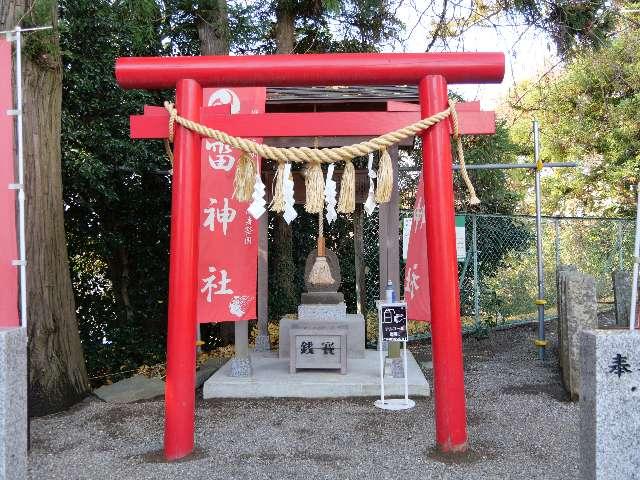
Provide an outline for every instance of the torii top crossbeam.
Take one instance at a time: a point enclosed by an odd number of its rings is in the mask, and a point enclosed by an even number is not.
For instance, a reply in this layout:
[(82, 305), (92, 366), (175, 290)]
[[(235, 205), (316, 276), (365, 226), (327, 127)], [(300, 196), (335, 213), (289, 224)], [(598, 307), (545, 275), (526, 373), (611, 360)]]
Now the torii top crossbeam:
[(125, 88), (161, 89), (174, 87), (179, 80), (188, 78), (197, 81), (202, 87), (281, 86), (368, 85), (394, 85), (405, 84), (416, 85), (427, 75), (440, 75), (450, 84), (485, 83), (500, 83), (504, 75), (504, 53), (481, 53), (463, 52), (459, 53), (397, 53), (375, 54), (329, 54), (246, 56), (155, 57), (140, 57), (118, 58), (115, 69), (117, 82)]

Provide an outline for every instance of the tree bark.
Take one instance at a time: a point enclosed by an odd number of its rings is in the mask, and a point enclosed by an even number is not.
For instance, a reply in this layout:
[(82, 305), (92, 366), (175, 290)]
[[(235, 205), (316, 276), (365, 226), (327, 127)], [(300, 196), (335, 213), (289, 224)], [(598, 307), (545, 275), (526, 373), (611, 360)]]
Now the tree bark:
[(280, 2), (276, 10), (276, 25), (275, 29), (276, 43), (276, 50), (278, 54), (291, 54), (294, 50), (295, 22), (295, 14)]
[(124, 246), (119, 246), (117, 252), (118, 250), (119, 263), (121, 268), (120, 271), (120, 292), (122, 301), (125, 309), (126, 319), (128, 323), (133, 321), (134, 317), (134, 310), (131, 303), (128, 290), (129, 288), (129, 275), (130, 271), (129, 266), (128, 252)]
[(37, 0), (11, 1), (0, 0), (0, 25), (3, 30), (13, 29), (19, 22), (35, 25), (55, 25), (54, 31), (28, 33), (23, 36), (23, 105), (26, 223), (26, 237), (29, 356), (29, 409), (31, 415), (42, 415), (63, 410), (82, 398), (89, 389), (88, 381), (78, 329), (65, 239), (62, 192), (60, 139), (61, 129), (62, 68), (58, 42), (57, 19), (57, 1), (52, 1), (48, 10), (32, 8)]
[(229, 37), (228, 9), (226, 0), (209, 0), (201, 2), (198, 11), (197, 27), (200, 43), (201, 55), (228, 55), (230, 46)]

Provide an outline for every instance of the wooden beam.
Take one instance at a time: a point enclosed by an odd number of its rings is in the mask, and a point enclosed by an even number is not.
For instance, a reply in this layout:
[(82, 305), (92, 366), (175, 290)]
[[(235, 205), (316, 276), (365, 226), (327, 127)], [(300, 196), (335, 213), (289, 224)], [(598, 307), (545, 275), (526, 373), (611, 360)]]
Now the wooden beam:
[(380, 298), (384, 300), (387, 281), (391, 280), (396, 290), (396, 297), (399, 301), (401, 297), (400, 287), (399, 246), (399, 234), (400, 230), (399, 221), (398, 165), (399, 156), (397, 147), (394, 146), (388, 150), (392, 160), (393, 170), (393, 186), (392, 195), (390, 201), (384, 204), (379, 204), (379, 262)]
[[(367, 318), (366, 279), (366, 266), (364, 260), (364, 245), (363, 234), (364, 212), (362, 203), (357, 203), (353, 215), (354, 243), (355, 284), (356, 292), (357, 312)], [(365, 344), (366, 340), (366, 321), (365, 323)]]
[[(317, 138), (318, 148), (332, 148), (360, 143), (371, 139), (371, 136), (329, 136), (317, 137), (309, 136), (307, 137), (273, 137), (269, 139), (268, 144), (274, 147), (308, 147), (314, 145)], [(399, 147), (413, 147), (414, 143), (414, 137), (410, 137), (398, 143)]]
[[(274, 137), (375, 136), (404, 127), (420, 120), (420, 112), (415, 111), (405, 112), (330, 112), (243, 114), (230, 115), (218, 113), (218, 109), (214, 110), (210, 107), (202, 107), (200, 124), (223, 131), (234, 136), (267, 138)], [(168, 138), (168, 114), (154, 113), (130, 117), (132, 138)], [(465, 134), (495, 134), (495, 112), (459, 111), (460, 133)], [(450, 131), (452, 126), (447, 119)]]
[[(402, 102), (390, 100), (386, 102), (387, 104), (387, 112), (406, 112), (410, 111), (419, 112), (420, 110), (420, 105), (417, 103)], [(480, 112), (480, 101), (473, 101), (471, 102), (460, 102), (456, 103), (456, 112)]]
[(256, 350), (261, 351), (270, 351), (268, 329), (268, 221), (269, 213), (267, 212), (262, 215), (258, 221), (259, 226), (258, 261), (258, 266), (257, 275), (258, 279), (257, 306), (257, 317), (258, 335), (262, 337), (261, 342), (256, 341)]

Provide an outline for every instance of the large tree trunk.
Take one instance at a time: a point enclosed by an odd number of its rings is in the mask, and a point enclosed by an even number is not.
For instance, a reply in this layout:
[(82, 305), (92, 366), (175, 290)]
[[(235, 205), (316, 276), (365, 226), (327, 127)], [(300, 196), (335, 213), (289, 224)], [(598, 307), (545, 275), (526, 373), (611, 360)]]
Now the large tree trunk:
[(277, 53), (282, 54), (288, 54), (293, 53), (294, 47), (295, 25), (295, 14), (283, 4), (286, 2), (280, 2), (276, 10), (276, 23), (275, 32)]
[(29, 410), (31, 415), (42, 415), (65, 409), (83, 397), (89, 389), (88, 381), (78, 329), (66, 247), (63, 212), (60, 145), (62, 72), (57, 29), (57, 2), (53, 1), (48, 12), (32, 8), (37, 0), (10, 1), (0, 0), (0, 22), (2, 29), (13, 29), (20, 20), (36, 25), (55, 25), (56, 31), (26, 33), (23, 37), (23, 107), (26, 213), (26, 236), (29, 356), (30, 366)]
[[(198, 10), (198, 17), (197, 26), (200, 43), (200, 51), (201, 55), (229, 55), (229, 25), (227, 0), (207, 0), (200, 3)], [(228, 345), (234, 343), (235, 333), (234, 322), (223, 322), (215, 326), (219, 329), (218, 333), (223, 345)]]
[[(291, 226), (286, 222), (281, 214), (276, 214), (273, 236), (276, 247), (273, 252), (274, 278), (271, 282), (275, 291), (271, 293), (276, 295), (278, 308), (273, 310), (282, 314), (293, 313), (298, 300), (294, 294), (297, 290), (295, 286), (296, 276), (296, 267), (293, 255), (293, 238)], [(287, 8), (286, 1), (280, 1), (276, 9), (276, 54), (289, 54), (294, 52), (294, 30), (295, 14)]]
[(200, 2), (198, 10), (198, 16), (197, 27), (199, 36), (201, 55), (228, 55), (229, 51), (229, 33), (228, 10), (226, 0), (208, 0)]

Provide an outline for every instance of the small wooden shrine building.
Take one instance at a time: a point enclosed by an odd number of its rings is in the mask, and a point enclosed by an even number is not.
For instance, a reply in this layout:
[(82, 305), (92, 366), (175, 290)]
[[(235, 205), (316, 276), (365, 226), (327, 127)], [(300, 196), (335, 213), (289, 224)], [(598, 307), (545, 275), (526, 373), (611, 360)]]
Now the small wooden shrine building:
[[(282, 113), (367, 111), (376, 112), (418, 110), (418, 92), (415, 86), (337, 86), (329, 87), (267, 88), (266, 113)], [(399, 218), (398, 165), (399, 158), (398, 145), (389, 149), (394, 171), (394, 189), (390, 202), (379, 205), (374, 215), (378, 214), (379, 270), (380, 297), (384, 297), (384, 289), (389, 279), (398, 288), (400, 284)], [(353, 215), (355, 264), (358, 308), (365, 314), (366, 294), (363, 255), (363, 204), (366, 200), (369, 187), (369, 180), (366, 169), (356, 169), (356, 209)], [(260, 220), (258, 279), (258, 323), (262, 334), (266, 334), (268, 315), (268, 243), (267, 235), (268, 223), (266, 214)], [(357, 136), (330, 136), (326, 137), (277, 137), (269, 139), (269, 144), (276, 147), (315, 146), (322, 148), (335, 147), (354, 144), (370, 138)], [(271, 187), (275, 173), (273, 162), (268, 161), (263, 163), (262, 177), (267, 189), (267, 201), (271, 201)], [(296, 204), (305, 204), (305, 186), (302, 172), (293, 172)], [(399, 143), (400, 147), (413, 148), (413, 137)], [(339, 170), (333, 177), (339, 183), (342, 176)]]

